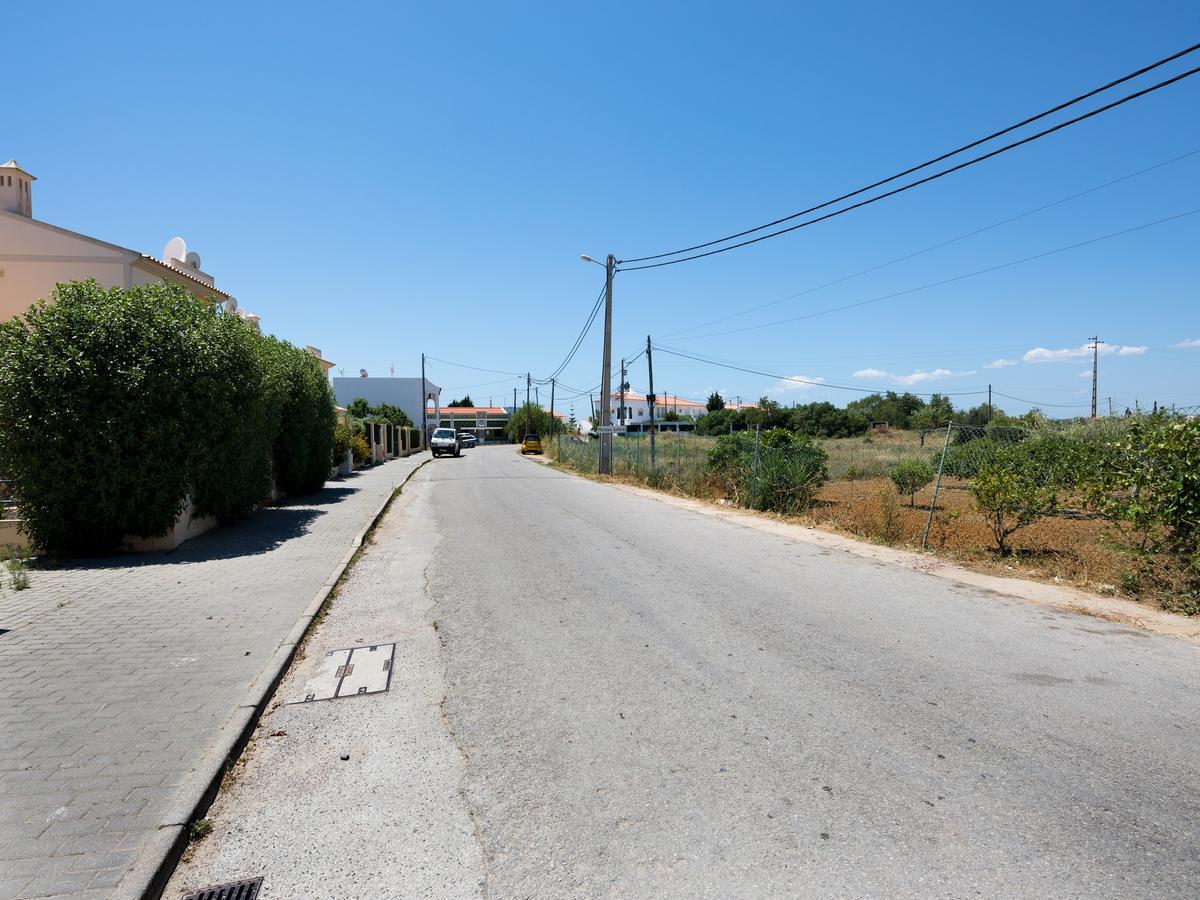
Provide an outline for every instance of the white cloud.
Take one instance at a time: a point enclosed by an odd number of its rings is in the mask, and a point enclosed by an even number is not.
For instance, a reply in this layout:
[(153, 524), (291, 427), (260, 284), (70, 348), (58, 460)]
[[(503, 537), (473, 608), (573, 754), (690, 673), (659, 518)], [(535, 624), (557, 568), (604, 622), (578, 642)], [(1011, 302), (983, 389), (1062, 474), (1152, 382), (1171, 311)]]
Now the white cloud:
[(797, 374), (785, 379), (779, 379), (772, 387), (768, 389), (768, 393), (777, 395), (794, 392), (808, 392), (826, 381), (823, 377)]
[(1089, 369), (1079, 372), (1076, 377), (1081, 378), (1091, 378), (1093, 372)]
[[(1092, 344), (1085, 344), (1074, 348), (1052, 349), (1037, 347), (1028, 351), (1023, 355), (1022, 360), (1028, 363), (1055, 362), (1065, 362), (1091, 356), (1093, 352)], [(1149, 348), (1145, 346), (1129, 346), (1101, 343), (1099, 349), (1099, 355), (1109, 355), (1116, 354), (1122, 356), (1144, 354)]]
[(882, 378), (891, 380), (900, 385), (911, 386), (925, 381), (966, 376), (976, 374), (974, 370), (957, 372), (942, 368), (927, 372), (920, 369), (906, 375), (901, 375), (872, 368), (855, 371), (852, 377), (861, 378)]
[(1200, 349), (1200, 339), (1188, 339), (1172, 345), (1174, 348), (1181, 349)]
[(984, 368), (993, 369), (1017, 365), (1019, 361), (1017, 360), (1012, 360), (1004, 358), (1000, 358), (984, 366)]

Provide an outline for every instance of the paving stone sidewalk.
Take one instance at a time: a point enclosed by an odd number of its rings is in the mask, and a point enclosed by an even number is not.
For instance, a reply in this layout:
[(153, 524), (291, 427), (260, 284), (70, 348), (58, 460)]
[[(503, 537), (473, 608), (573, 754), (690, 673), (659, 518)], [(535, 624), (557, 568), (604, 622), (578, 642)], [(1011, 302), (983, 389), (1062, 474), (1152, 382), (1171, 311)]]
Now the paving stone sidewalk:
[(278, 651), (388, 495), (428, 457), (422, 454), (380, 465), (329, 484), (320, 494), (258, 512), (240, 524), (216, 529), (168, 553), (117, 556), (31, 571), (31, 589), (0, 592), (0, 897), (139, 897), (179, 834), (201, 791), (218, 770), (232, 738), (250, 717), (279, 668)]

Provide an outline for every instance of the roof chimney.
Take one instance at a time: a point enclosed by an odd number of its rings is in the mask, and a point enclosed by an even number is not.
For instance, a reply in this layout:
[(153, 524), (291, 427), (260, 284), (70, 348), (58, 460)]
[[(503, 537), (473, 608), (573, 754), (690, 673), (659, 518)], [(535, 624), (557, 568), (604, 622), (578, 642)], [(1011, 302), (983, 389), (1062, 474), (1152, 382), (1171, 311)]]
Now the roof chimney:
[(32, 218), (31, 184), (36, 178), (23, 170), (14, 159), (0, 165), (0, 210)]

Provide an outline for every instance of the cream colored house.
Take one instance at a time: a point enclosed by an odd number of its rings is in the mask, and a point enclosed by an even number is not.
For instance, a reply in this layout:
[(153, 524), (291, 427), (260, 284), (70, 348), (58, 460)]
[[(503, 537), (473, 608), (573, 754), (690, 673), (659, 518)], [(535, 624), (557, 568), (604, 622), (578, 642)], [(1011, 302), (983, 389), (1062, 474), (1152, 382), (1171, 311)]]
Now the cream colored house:
[(229, 301), (229, 295), (215, 288), (213, 278), (201, 270), (198, 254), (188, 252), (181, 238), (172, 239), (161, 259), (33, 219), (32, 213), (32, 184), (36, 179), (12, 160), (0, 165), (0, 322), (21, 314), (39, 299), (49, 297), (57, 283), (93, 278), (105, 287), (128, 287), (166, 281), (181, 285), (201, 299), (214, 303)]

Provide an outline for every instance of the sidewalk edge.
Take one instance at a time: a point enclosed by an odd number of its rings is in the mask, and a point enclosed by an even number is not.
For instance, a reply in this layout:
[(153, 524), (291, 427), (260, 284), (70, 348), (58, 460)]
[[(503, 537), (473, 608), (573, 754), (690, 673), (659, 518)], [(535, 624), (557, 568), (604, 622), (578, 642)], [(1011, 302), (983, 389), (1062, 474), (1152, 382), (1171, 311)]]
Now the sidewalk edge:
[(189, 823), (204, 815), (215, 799), (225, 774), (243, 751), (277, 687), (290, 666), (299, 645), (317, 614), (357, 553), (411, 478), (431, 460), (425, 458), (394, 485), (370, 517), (367, 524), (353, 539), (349, 549), (300, 615), (295, 624), (278, 646), (222, 727), (214, 746), (179, 789), (179, 796), (154, 835), (142, 847), (137, 860), (114, 891), (113, 898), (140, 898), (154, 900), (161, 897), (187, 844)]

